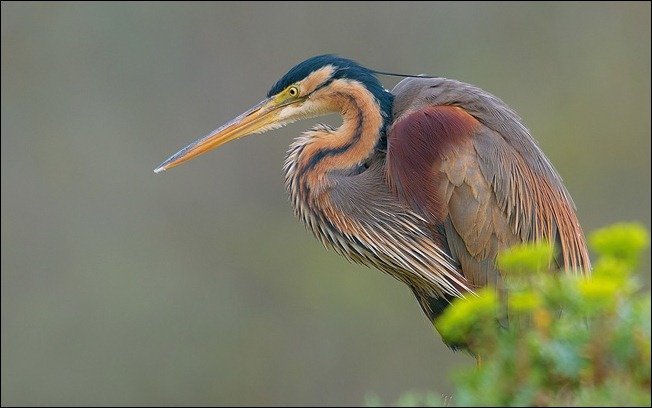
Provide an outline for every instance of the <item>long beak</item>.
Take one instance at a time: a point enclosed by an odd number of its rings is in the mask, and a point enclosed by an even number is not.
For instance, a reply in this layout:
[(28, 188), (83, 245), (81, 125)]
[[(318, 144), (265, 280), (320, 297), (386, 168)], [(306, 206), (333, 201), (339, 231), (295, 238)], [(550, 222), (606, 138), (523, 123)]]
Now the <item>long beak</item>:
[(185, 147), (160, 164), (154, 171), (156, 174), (169, 169), (231, 141), (256, 132), (261, 132), (277, 125), (279, 121), (279, 108), (289, 105), (286, 103), (277, 103), (271, 98), (264, 100), (237, 117), (212, 132), (208, 135), (196, 141)]

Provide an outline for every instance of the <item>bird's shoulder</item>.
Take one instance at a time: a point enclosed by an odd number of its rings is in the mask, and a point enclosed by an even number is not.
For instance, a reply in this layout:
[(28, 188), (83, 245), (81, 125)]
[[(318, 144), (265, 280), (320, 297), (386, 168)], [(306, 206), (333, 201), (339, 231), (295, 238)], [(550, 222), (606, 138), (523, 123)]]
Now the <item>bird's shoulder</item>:
[(392, 114), (394, 124), (403, 116), (409, 112), (433, 105), (465, 105), (481, 96), (484, 91), (470, 84), (456, 80), (442, 77), (409, 77), (401, 81), (393, 88), (391, 92), (394, 96)]

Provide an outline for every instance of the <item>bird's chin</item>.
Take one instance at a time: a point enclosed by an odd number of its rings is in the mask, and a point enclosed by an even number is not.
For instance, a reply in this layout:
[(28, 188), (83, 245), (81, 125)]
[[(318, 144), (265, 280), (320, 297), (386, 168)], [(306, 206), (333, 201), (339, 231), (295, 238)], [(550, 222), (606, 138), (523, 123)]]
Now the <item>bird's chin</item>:
[(303, 102), (287, 106), (281, 109), (279, 113), (279, 124), (281, 125), (276, 127), (281, 127), (300, 120), (313, 118), (327, 115), (334, 112), (322, 106), (321, 106), (311, 100), (305, 100)]
[(273, 130), (281, 128), (297, 120), (292, 120), (290, 121), (271, 123), (267, 125), (263, 126), (251, 133), (255, 134), (259, 134), (267, 132)]

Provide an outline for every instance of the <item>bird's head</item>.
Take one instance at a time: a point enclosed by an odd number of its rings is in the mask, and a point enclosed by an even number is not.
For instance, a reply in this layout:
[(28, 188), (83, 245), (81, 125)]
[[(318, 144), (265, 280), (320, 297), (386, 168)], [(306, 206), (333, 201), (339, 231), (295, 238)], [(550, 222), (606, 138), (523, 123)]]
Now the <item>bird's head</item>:
[(320, 55), (308, 59), (295, 66), (273, 85), (265, 99), (248, 110), (204, 137), (190, 144), (172, 156), (155, 169), (156, 173), (169, 169), (233, 140), (255, 133), (261, 133), (284, 126), (297, 120), (320, 116), (337, 111), (338, 107), (334, 103), (338, 86), (362, 86), (373, 95), (378, 108), (387, 121), (391, 116), (392, 96), (381, 84), (372, 70), (366, 68), (351, 60), (333, 55)]

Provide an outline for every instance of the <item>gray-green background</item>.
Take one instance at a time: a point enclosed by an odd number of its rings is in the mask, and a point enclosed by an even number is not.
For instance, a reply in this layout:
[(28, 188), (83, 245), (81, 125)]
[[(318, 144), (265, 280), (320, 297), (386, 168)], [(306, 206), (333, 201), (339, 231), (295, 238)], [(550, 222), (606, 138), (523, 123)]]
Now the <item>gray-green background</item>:
[[(261, 100), (271, 85), (294, 64), (310, 56), (332, 51), (379, 70), (442, 75), (473, 83), (497, 95), (518, 111), (563, 177), (575, 200), (585, 231), (619, 220), (638, 220), (650, 227), (650, 3), (609, 4), (255, 3), (176, 4), (2, 3), (2, 363), (2, 405), (57, 404), (273, 405), (360, 404), (369, 390), (391, 400), (409, 388), (450, 393), (449, 373), (457, 366), (474, 364), (470, 357), (449, 352), (434, 333), (408, 290), (380, 272), (350, 264), (321, 246), (293, 217), (283, 185), (281, 166), (287, 145), (310, 121), (233, 143), (161, 176), (151, 170), (174, 151)], [(383, 79), (388, 88), (397, 81)]]

